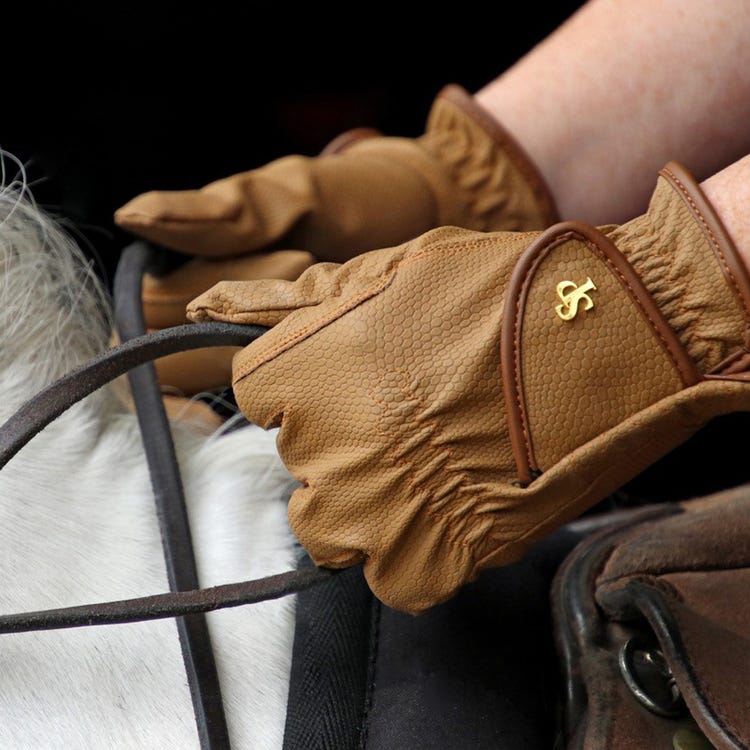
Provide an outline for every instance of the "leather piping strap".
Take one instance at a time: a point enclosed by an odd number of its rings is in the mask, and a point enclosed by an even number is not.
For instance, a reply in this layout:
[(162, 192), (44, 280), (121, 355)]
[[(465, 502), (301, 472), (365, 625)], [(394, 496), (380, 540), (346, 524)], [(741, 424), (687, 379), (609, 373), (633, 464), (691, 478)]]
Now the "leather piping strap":
[[(135, 367), (166, 355), (198, 348), (217, 346), (245, 346), (267, 330), (259, 326), (243, 326), (224, 323), (184, 324), (140, 336), (112, 348), (85, 364), (73, 369), (25, 403), (0, 429), (0, 469), (41, 430), (78, 401)], [(146, 597), (74, 607), (0, 616), (0, 633), (22, 632), (37, 629), (51, 629), (161, 619), (199, 612), (204, 612), (277, 598), (309, 588), (328, 579), (340, 571), (324, 568), (297, 570), (255, 580), (190, 591), (160, 594)]]

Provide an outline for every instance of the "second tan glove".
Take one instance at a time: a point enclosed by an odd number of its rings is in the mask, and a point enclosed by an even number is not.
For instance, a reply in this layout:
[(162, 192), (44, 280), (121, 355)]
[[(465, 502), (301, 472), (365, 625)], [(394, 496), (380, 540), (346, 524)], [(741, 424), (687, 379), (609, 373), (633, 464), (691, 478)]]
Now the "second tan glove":
[(309, 251), (320, 260), (343, 261), (364, 251), (398, 244), (441, 225), (453, 225), (485, 231), (541, 229), (557, 219), (554, 203), (538, 171), (512, 137), (459, 86), (445, 86), (433, 104), (424, 135), (415, 139), (379, 136), (338, 138), (319, 157), (287, 156), (265, 166), (225, 178), (193, 191), (155, 191), (139, 195), (115, 212), (116, 224), (160, 245), (194, 255), (214, 257), (241, 254), (269, 248), (291, 248)]

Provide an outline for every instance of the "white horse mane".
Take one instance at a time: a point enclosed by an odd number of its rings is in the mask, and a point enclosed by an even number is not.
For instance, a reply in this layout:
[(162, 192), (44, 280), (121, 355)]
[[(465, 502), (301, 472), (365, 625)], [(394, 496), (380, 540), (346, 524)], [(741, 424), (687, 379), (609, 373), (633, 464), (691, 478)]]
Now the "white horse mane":
[[(34, 438), (0, 473), (0, 528), (2, 532), (0, 612), (7, 613), (141, 596), (168, 590), (150, 484), (137, 421), (122, 395), (125, 379), (84, 399)], [(0, 748), (191, 748), (199, 746), (174, 620), (0, 636)], [(59, 221), (36, 206), (23, 178), (8, 181), (3, 174), (0, 202), (0, 418), (2, 422), (43, 387), (108, 347), (112, 330), (111, 303), (106, 290), (74, 239)], [(202, 587), (258, 577), (294, 568), (297, 550), (286, 521), (286, 499), (295, 485), (275, 452), (274, 434), (252, 427), (205, 436), (186, 424), (173, 424)], [(294, 598), (277, 600), (208, 614), (233, 748), (281, 748), (291, 656)]]

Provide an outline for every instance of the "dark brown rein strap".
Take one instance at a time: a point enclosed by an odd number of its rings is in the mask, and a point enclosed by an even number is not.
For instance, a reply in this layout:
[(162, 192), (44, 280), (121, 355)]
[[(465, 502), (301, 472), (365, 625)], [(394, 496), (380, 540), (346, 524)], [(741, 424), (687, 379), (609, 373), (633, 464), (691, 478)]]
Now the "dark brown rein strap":
[[(137, 334), (138, 327), (143, 325), (142, 314), (133, 310), (134, 303), (140, 309), (141, 276), (150, 250), (144, 243), (134, 243), (124, 253), (116, 282), (117, 319), (123, 343), (68, 373), (27, 402), (0, 428), (0, 470), (33, 437), (68, 408), (107, 383), (137, 367), (131, 382), (157, 505), (171, 593), (126, 600), (66, 608), (0, 616), (0, 634), (139, 621), (176, 617), (202, 748), (213, 750), (230, 747), (205, 619), (197, 614), (277, 598), (300, 591), (329, 579), (336, 571), (320, 568), (291, 571), (257, 580), (199, 589), (176, 458), (156, 376), (151, 361), (173, 353), (211, 346), (245, 346), (267, 330), (261, 327), (214, 323), (179, 326), (149, 334)], [(137, 294), (131, 291), (137, 283)]]
[[(0, 470), (38, 433), (74, 404), (133, 368), (169, 354), (205, 347), (226, 346), (245, 346), (267, 330), (258, 326), (242, 326), (223, 323), (201, 323), (178, 326), (143, 335), (114, 347), (83, 365), (77, 367), (44, 389), (24, 404), (0, 428)], [(257, 592), (256, 584), (278, 580), (278, 575), (232, 586), (248, 586), (248, 600), (228, 598), (227, 603), (217, 600), (212, 592), (225, 587), (209, 588), (191, 592), (195, 603), (188, 611), (175, 607), (174, 611), (161, 610), (153, 614), (151, 608), (158, 603), (174, 601), (175, 594), (164, 594), (112, 603), (123, 607), (121, 622), (165, 618), (198, 611), (207, 612), (224, 607), (235, 606), (274, 598), (315, 585), (301, 570), (283, 574), (291, 584), (283, 593), (278, 593), (275, 584), (270, 587), (267, 598)], [(79, 607), (48, 611), (56, 613), (57, 628), (81, 626)], [(12, 623), (24, 621), (30, 617), (30, 613), (0, 616), (0, 633), (13, 632)], [(318, 568), (313, 579), (326, 580), (338, 571)], [(90, 604), (92, 624), (96, 624), (96, 611), (108, 604)], [(69, 626), (58, 613), (73, 612)], [(141, 606), (144, 601), (149, 601), (149, 608)], [(295, 581), (299, 581), (301, 588), (295, 589)], [(101, 624), (112, 621), (105, 618)]]
[(0, 469), (40, 431), (73, 405), (106, 384), (127, 373), (130, 369), (167, 355), (199, 348), (219, 346), (245, 346), (266, 331), (259, 326), (244, 326), (222, 323), (183, 324), (141, 336), (111, 348), (88, 362), (73, 369), (27, 401), (0, 428)]
[(0, 634), (146, 621), (202, 613), (275, 599), (311, 588), (325, 581), (340, 571), (321, 568), (313, 568), (289, 571), (255, 580), (221, 585), (197, 590), (168, 593), (138, 598), (17, 614), (0, 616)]
[[(200, 588), (190, 527), (176, 452), (154, 363), (149, 362), (129, 371), (128, 376), (151, 480), (170, 590), (177, 592)], [(175, 618), (200, 743), (203, 750), (223, 750), (230, 747), (229, 734), (209, 629), (204, 613)], [(114, 280), (113, 296), (116, 327), (122, 342), (130, 340), (147, 333), (142, 303), (143, 276), (153, 254), (146, 242), (135, 242), (124, 249), (118, 263)]]

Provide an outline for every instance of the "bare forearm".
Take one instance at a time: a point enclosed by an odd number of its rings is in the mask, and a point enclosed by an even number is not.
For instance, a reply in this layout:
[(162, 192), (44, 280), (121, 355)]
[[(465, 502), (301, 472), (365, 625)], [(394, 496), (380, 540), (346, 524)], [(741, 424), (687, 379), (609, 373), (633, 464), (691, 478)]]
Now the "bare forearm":
[(476, 93), (477, 100), (516, 136), (546, 177), (563, 218), (581, 218), (596, 223), (621, 222), (643, 211), (653, 186), (653, 174), (671, 158), (681, 161), (700, 179), (704, 179), (750, 151), (750, 12), (748, 0), (724, 0), (720, 3), (678, 0), (591, 0), (555, 32), (502, 75)]
[(701, 186), (720, 216), (745, 262), (746, 266), (750, 272), (750, 155), (731, 164), (703, 182)]

